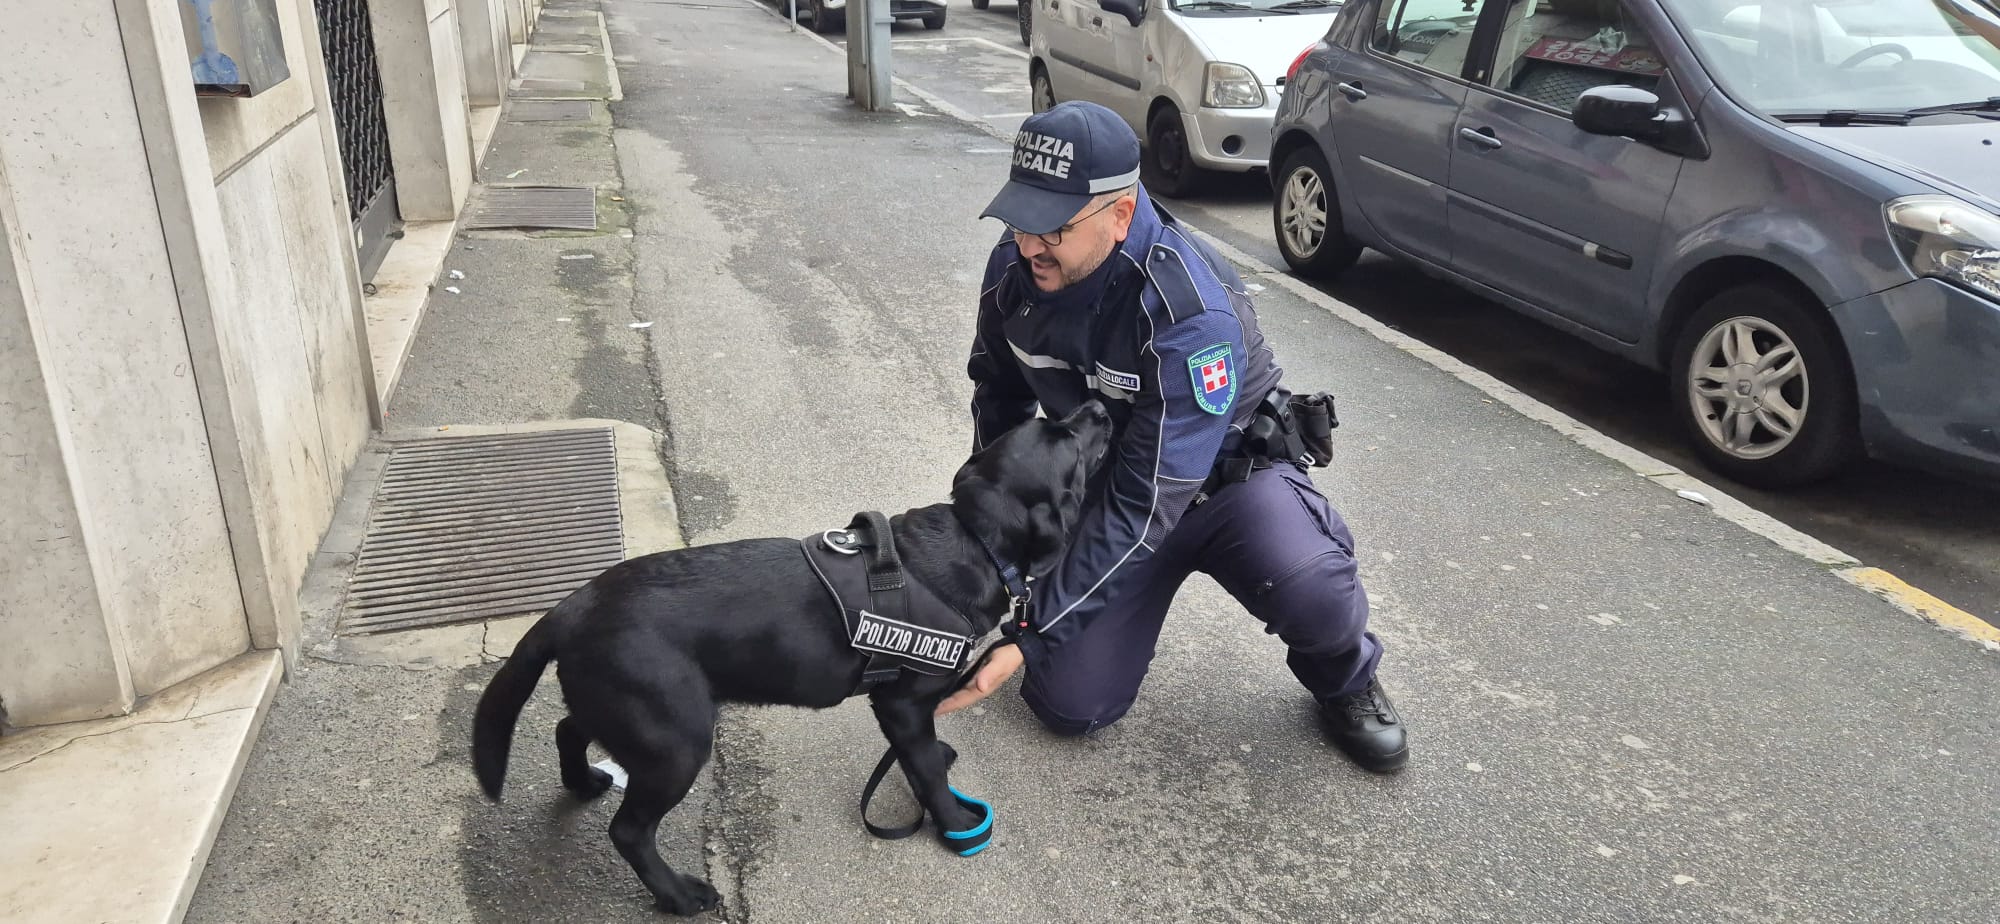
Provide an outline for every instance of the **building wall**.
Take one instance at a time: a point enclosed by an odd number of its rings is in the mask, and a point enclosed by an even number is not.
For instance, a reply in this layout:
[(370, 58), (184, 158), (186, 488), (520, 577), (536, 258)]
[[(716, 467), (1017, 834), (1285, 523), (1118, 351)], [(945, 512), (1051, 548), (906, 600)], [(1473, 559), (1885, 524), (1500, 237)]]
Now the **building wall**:
[[(0, 56), (0, 499), (0, 721), (19, 726), (107, 716), (254, 646), (297, 652), (299, 587), (351, 467), (380, 417), (333, 113), (312, 0), (274, 0), (289, 77), (251, 99), (196, 98), (189, 77), (186, 9), (182, 0), (73, 0), (6, 26), (10, 55)], [(404, 221), (452, 221), (465, 201), (475, 173), (467, 95), (469, 59), (485, 93), (503, 93), (515, 51), (506, 41), (510, 20), (540, 6), (523, 0), (461, 0), (477, 21), (461, 28), (453, 0), (370, 0)]]
[[(70, 497), (48, 499), (39, 522), (8, 517), (0, 529), (14, 545), (46, 537), (22, 532), (75, 525), (52, 562), (64, 566), (41, 580), (46, 595), (38, 607), (0, 611), (0, 650), (32, 648), (29, 665), (0, 679), (12, 722), (35, 716), (24, 704), (53, 703), (52, 716), (107, 715), (130, 707), (130, 698), (168, 686), (245, 649), (249, 640), (191, 358), (154, 194), (117, 18), (109, 0), (70, 4), (60, 16), (17, 17), (8, 27), (10, 51), (0, 67), (0, 168), (7, 175), (8, 244), (17, 280), (12, 288), (32, 344), (9, 342), (9, 356), (34, 355), (43, 373), (47, 416), (60, 458), (43, 454), (17, 481)], [(88, 704), (54, 696), (58, 689), (96, 691)], [(9, 581), (14, 594), (35, 592)]]
[(334, 127), (315, 99), (312, 82), (323, 69), (311, 0), (278, 0), (291, 78), (271, 91), (249, 99), (201, 99), (198, 107), (220, 223), (210, 231), (227, 253), (227, 299), (214, 299), (216, 322), (230, 332), (222, 360), (233, 396), (235, 438), (241, 446), (249, 505), (260, 537), (254, 611), (271, 613), (270, 642), (258, 631), (260, 644), (288, 645), (297, 635), (297, 592), (313, 549), (318, 545), (344, 477), (370, 431), (372, 374), (359, 316), (359, 282), (354, 271), (343, 186), (330, 137)]
[(36, 298), (19, 258), (24, 241), (18, 234), (4, 158), (0, 158), (0, 448), (0, 496), (6, 502), (6, 516), (0, 519), (0, 643), (0, 721), (5, 721), (9, 708), (22, 715), (70, 717), (75, 704), (130, 701), (130, 680), (99, 599), (79, 512), (69, 486), (62, 436), (49, 397), (47, 376), (27, 308)]

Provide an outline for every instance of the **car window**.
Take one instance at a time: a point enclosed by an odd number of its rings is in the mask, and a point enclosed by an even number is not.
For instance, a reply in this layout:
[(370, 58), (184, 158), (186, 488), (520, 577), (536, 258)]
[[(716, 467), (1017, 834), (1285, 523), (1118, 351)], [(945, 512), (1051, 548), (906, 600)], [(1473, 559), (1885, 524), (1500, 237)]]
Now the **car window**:
[(1511, 0), (1501, 27), (1492, 78), (1487, 82), (1497, 89), (1568, 113), (1584, 90), (1617, 83), (1655, 91), (1667, 69), (1648, 33), (1619, 0)]
[(1457, 77), (1463, 69), (1477, 20), (1477, 0), (1381, 0), (1371, 43), (1378, 52), (1443, 75)]
[(1980, 0), (1674, 0), (1674, 9), (1687, 23), (1686, 36), (1711, 65), (1717, 82), (1746, 105), (1771, 113), (1843, 110), (1898, 112), (1915, 108), (1981, 100), (2000, 95), (2000, 11)]

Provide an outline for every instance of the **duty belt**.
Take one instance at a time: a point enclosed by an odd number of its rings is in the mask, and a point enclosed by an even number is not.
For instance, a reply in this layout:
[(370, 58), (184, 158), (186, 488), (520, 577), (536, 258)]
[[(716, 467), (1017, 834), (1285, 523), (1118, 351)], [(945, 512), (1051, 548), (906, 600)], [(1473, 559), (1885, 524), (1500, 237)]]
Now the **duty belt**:
[(1290, 461), (1304, 467), (1325, 467), (1330, 463), (1332, 450), (1331, 431), (1339, 426), (1332, 396), (1327, 394), (1295, 395), (1276, 387), (1266, 395), (1244, 430), (1234, 430), (1226, 437), (1216, 463), (1194, 499), (1198, 505), (1231, 483), (1245, 482), (1253, 471), (1270, 467), (1274, 461)]

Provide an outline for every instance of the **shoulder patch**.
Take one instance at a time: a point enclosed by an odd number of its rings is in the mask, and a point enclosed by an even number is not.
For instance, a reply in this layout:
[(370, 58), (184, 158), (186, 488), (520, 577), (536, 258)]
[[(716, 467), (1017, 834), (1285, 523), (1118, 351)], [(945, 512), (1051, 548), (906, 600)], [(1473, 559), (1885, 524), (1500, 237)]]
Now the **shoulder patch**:
[(1149, 249), (1144, 269), (1161, 299), (1170, 323), (1177, 323), (1200, 314), (1206, 310), (1200, 291), (1181, 254), (1174, 248), (1164, 243), (1156, 243)]
[(1209, 414), (1223, 415), (1229, 412), (1236, 390), (1230, 343), (1223, 342), (1202, 349), (1189, 356), (1188, 364), (1194, 387), (1194, 399), (1201, 409)]

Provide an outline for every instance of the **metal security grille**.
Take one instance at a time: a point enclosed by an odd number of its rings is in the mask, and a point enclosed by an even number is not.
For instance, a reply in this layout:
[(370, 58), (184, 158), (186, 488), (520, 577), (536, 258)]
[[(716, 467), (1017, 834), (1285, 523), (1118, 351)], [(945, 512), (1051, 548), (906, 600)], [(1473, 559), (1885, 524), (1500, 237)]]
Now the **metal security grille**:
[(480, 195), (464, 225), (467, 229), (500, 229), (504, 228), (596, 230), (595, 189), (588, 187), (487, 187)]
[(590, 578), (624, 558), (614, 434), (608, 428), (433, 439), (397, 444), (390, 454), (370, 517), (336, 633), (360, 635), (545, 611)]
[(349, 197), (350, 217), (360, 232), (365, 277), (371, 274), (386, 244), (386, 234), (395, 217), (392, 162), (386, 122), (382, 83), (376, 60), (376, 49), (366, 0), (314, 0), (326, 65), (328, 82)]

